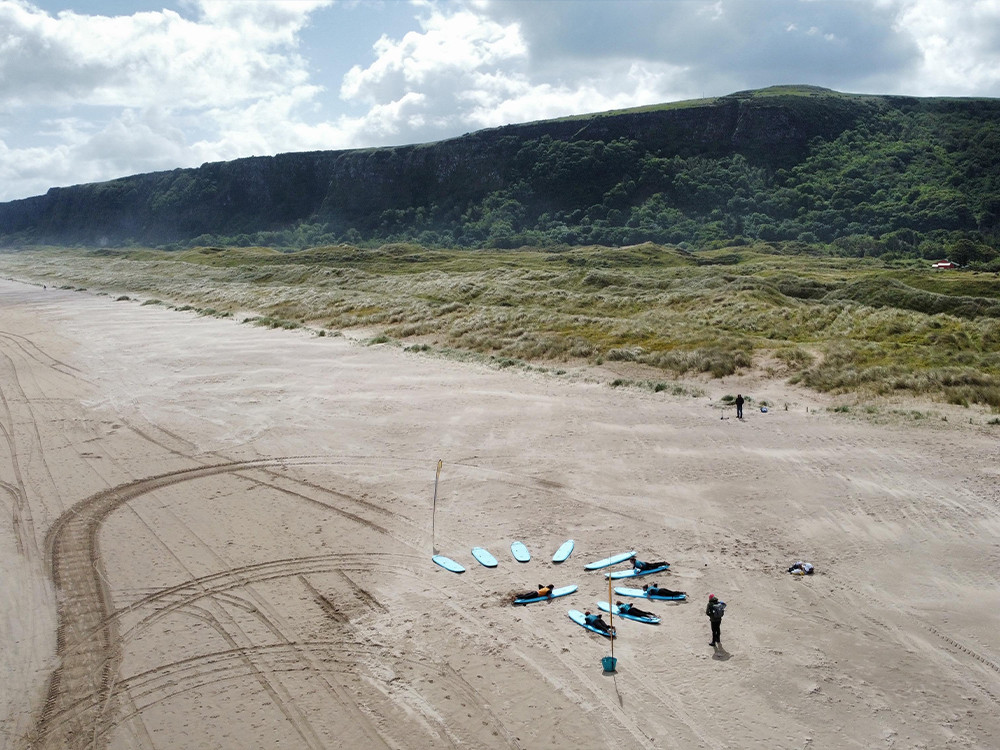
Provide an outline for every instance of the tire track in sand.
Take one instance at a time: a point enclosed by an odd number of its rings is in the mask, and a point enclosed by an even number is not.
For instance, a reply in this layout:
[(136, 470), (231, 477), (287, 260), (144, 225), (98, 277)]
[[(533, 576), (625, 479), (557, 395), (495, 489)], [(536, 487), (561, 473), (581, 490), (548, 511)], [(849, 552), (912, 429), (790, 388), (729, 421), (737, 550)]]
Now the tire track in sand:
[[(105, 715), (104, 706), (111, 695), (120, 660), (117, 620), (110, 616), (114, 611), (107, 588), (98, 549), (98, 534), (103, 521), (114, 511), (132, 499), (160, 488), (202, 477), (260, 467), (325, 462), (319, 457), (288, 457), (224, 463), (170, 472), (127, 483), (98, 493), (75, 504), (58, 518), (48, 533), (46, 542), (53, 581), (59, 593), (57, 643), (58, 666), (50, 678), (47, 699), (33, 736), (32, 746), (39, 748), (74, 748), (95, 747)], [(89, 705), (85, 711), (73, 711), (82, 704)], [(68, 721), (57, 721), (68, 716), (73, 717)]]

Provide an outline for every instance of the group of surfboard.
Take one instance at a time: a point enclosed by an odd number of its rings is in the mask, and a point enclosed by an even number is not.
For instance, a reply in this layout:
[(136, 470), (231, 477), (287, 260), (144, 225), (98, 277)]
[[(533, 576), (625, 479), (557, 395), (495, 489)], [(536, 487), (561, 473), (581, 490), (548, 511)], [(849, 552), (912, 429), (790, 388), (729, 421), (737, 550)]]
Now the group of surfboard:
[[(632, 550), (584, 565), (586, 570), (597, 570), (627, 561), (633, 562), (632, 568), (605, 574), (605, 578), (611, 580), (640, 577), (669, 570), (669, 563), (650, 564), (642, 563), (636, 559), (636, 552)], [(659, 624), (660, 618), (651, 612), (641, 610), (630, 603), (612, 603), (599, 600), (597, 604), (600, 610), (622, 618), (649, 624)], [(668, 595), (658, 595), (655, 588), (651, 593), (649, 587), (639, 588), (615, 586), (613, 591), (620, 596), (665, 601), (681, 601), (687, 598), (684, 592), (672, 592)], [(568, 614), (572, 620), (586, 629), (606, 637), (612, 638), (617, 636), (600, 617), (588, 616), (590, 612), (583, 612), (573, 609)]]
[[(669, 570), (669, 563), (650, 564), (637, 561), (635, 549), (608, 557), (585, 565), (585, 570), (599, 570), (630, 560), (634, 565), (629, 569), (606, 573), (606, 579), (615, 580), (644, 576)], [(598, 608), (619, 617), (649, 624), (658, 624), (661, 620), (655, 614), (638, 609), (631, 604), (622, 604), (598, 601)], [(524, 594), (516, 597), (512, 604), (525, 605), (549, 600), (572, 594), (578, 590), (578, 586), (574, 584), (560, 587), (540, 586), (537, 595)], [(614, 591), (620, 596), (665, 601), (681, 601), (687, 598), (684, 592), (672, 592), (660, 596), (657, 589), (624, 587), (615, 587)], [(572, 620), (586, 629), (606, 637), (615, 637), (611, 630), (599, 617), (572, 608), (567, 614)], [(489, 551), (482, 547), (474, 547), (471, 551), (473, 558), (485, 567), (494, 568), (500, 563)], [(452, 572), (462, 573), (466, 570), (461, 564), (443, 555), (436, 554), (431, 558), (435, 563)], [(530, 562), (531, 556), (524, 542), (516, 541), (511, 544), (511, 553), (515, 560), (521, 563)], [(561, 563), (568, 559), (574, 548), (574, 540), (568, 540), (557, 549), (552, 558), (553, 563)]]

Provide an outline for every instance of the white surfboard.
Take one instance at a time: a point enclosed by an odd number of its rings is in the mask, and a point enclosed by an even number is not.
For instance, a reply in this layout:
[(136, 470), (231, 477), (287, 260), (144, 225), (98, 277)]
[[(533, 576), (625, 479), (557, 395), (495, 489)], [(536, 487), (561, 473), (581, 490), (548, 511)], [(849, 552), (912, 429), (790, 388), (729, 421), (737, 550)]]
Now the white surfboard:
[(516, 541), (511, 544), (511, 553), (518, 562), (528, 562), (530, 559), (530, 554), (526, 546), (521, 541)]
[(471, 550), (471, 553), (476, 560), (486, 567), (497, 567), (498, 563), (497, 559), (487, 550), (481, 547), (476, 547)]
[(615, 616), (639, 622), (650, 624), (659, 624), (661, 620), (658, 616), (642, 617), (621, 612), (617, 605), (611, 605), (607, 602), (603, 601), (598, 601), (598, 607), (603, 611), (613, 613)]
[(451, 572), (457, 573), (461, 573), (465, 572), (465, 568), (454, 560), (442, 555), (434, 555), (432, 558), (433, 562)]
[(550, 596), (542, 597), (518, 598), (514, 600), (513, 604), (518, 605), (525, 605), (531, 603), (546, 601), (554, 598), (561, 597), (576, 592), (578, 588), (577, 585), (569, 585), (563, 587), (557, 588), (553, 590)]
[(667, 565), (641, 571), (632, 570), (622, 571), (618, 571), (606, 574), (606, 578), (613, 579), (618, 579), (638, 577), (666, 571), (670, 568), (669, 564)]
[(610, 566), (627, 560), (634, 556), (637, 552), (633, 551), (620, 553), (604, 559), (591, 563), (587, 564), (584, 566), (586, 570), (594, 570)]
[(575, 622), (586, 629), (590, 631), (609, 638), (613, 637), (611, 634), (601, 630), (586, 623), (586, 621), (584, 613), (574, 609), (568, 611), (568, 616)]
[(558, 563), (564, 562), (571, 554), (574, 548), (574, 541), (571, 539), (563, 543), (554, 554), (551, 562)]
[(664, 596), (648, 595), (644, 589), (621, 587), (614, 587), (615, 593), (624, 596), (651, 599), (649, 600), (670, 601), (682, 601), (687, 598), (685, 594), (674, 596)]

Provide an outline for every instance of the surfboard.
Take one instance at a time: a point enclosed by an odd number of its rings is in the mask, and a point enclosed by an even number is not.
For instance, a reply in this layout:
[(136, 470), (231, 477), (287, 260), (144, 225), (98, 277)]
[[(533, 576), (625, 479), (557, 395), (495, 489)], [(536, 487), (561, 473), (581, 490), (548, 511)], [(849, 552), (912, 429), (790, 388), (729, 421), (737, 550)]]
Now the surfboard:
[(498, 563), (497, 559), (492, 554), (482, 547), (475, 547), (470, 551), (474, 558), (484, 566), (489, 567), (496, 567)]
[(585, 616), (583, 612), (574, 609), (568, 611), (568, 616), (575, 622), (586, 629), (590, 631), (609, 638), (616, 637), (586, 623)]
[(603, 611), (613, 613), (615, 616), (640, 622), (650, 624), (660, 624), (660, 618), (656, 616), (646, 617), (642, 617), (620, 612), (618, 605), (611, 605), (607, 602), (599, 601), (597, 606)]
[(626, 571), (619, 571), (612, 573), (605, 574), (608, 579), (619, 579), (643, 576), (666, 571), (671, 567), (668, 565), (642, 571), (635, 571), (634, 569)]
[(515, 599), (513, 603), (515, 605), (524, 605), (537, 602), (545, 601), (570, 594), (576, 592), (578, 588), (577, 585), (570, 585), (562, 587), (556, 588), (549, 597), (535, 597), (523, 599), (519, 598)]
[(584, 566), (586, 570), (595, 570), (610, 566), (627, 560), (637, 553), (634, 551), (620, 553), (604, 559), (591, 563), (587, 564)]
[(465, 568), (454, 560), (442, 555), (435, 555), (431, 558), (435, 563), (449, 571), (456, 573), (461, 573), (465, 572)]
[(663, 601), (681, 601), (687, 598), (686, 595), (672, 596), (673, 597), (663, 596), (649, 596), (644, 589), (620, 587), (615, 587), (614, 591), (623, 596), (635, 597)]
[(571, 554), (574, 548), (574, 540), (567, 540), (557, 549), (552, 558), (552, 562), (557, 563), (564, 562)]
[(511, 544), (511, 551), (515, 559), (519, 562), (528, 562), (530, 559), (530, 554), (526, 546), (521, 541), (516, 541)]

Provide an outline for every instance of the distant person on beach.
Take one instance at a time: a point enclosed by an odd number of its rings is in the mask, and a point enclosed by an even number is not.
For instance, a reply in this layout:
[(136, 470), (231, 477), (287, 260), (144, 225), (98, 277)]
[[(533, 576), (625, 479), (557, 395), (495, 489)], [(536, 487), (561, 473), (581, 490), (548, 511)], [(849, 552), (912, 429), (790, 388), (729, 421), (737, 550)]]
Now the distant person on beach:
[(686, 592), (680, 591), (675, 591), (665, 588), (659, 587), (657, 583), (643, 585), (643, 591), (649, 596), (673, 597), (686, 596)]
[(615, 634), (615, 629), (605, 622), (600, 614), (593, 614), (589, 610), (584, 613), (584, 619), (586, 624), (603, 632), (613, 635)]
[(664, 561), (652, 562), (647, 562), (639, 560), (634, 556), (631, 556), (630, 562), (636, 572), (640, 572), (661, 568), (669, 567), (669, 563)]
[(738, 394), (735, 400), (736, 409), (737, 413), (737, 419), (743, 419), (743, 406), (745, 401), (741, 394)]
[(615, 603), (618, 608), (619, 614), (625, 614), (636, 617), (644, 617), (648, 618), (656, 616), (652, 613), (641, 609), (630, 603), (615, 602)]
[(527, 599), (549, 597), (554, 589), (552, 584), (547, 585), (538, 584), (537, 591), (531, 591), (520, 594), (515, 597), (515, 599)]
[(714, 594), (710, 594), (708, 604), (706, 608), (706, 615), (710, 618), (712, 633), (712, 639), (711, 646), (717, 646), (721, 647), (721, 622), (726, 608), (726, 604), (718, 599)]
[(798, 561), (789, 567), (787, 572), (794, 575), (812, 575), (814, 572), (814, 566), (808, 562)]

